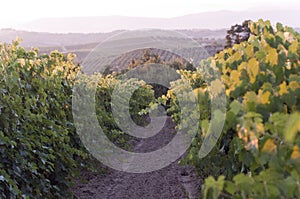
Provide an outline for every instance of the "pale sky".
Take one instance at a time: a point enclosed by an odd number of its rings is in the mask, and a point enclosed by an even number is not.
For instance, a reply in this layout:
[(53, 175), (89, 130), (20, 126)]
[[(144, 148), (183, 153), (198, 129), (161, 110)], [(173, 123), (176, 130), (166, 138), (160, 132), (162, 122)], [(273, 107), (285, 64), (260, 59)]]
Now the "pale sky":
[(241, 11), (254, 8), (259, 9), (273, 8), (298, 9), (300, 8), (300, 4), (299, 0), (218, 0), (145, 0), (92, 0), (2, 0), (0, 7), (0, 28), (10, 27), (37, 19), (44, 18), (60, 17), (91, 16), (103, 16), (118, 15), (127, 16), (150, 17), (174, 17), (189, 14), (210, 11), (228, 10), (237, 11)]

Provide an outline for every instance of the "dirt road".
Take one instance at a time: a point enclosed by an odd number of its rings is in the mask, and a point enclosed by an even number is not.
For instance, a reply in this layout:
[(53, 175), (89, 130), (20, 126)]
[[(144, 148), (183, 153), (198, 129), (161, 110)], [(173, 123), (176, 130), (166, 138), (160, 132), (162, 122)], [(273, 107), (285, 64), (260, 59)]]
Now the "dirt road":
[[(81, 175), (85, 182), (77, 181), (73, 191), (75, 197), (82, 199), (184, 199), (199, 198), (200, 194), (201, 181), (192, 167), (184, 166), (179, 166), (177, 161), (160, 170), (148, 173), (138, 174), (128, 173), (114, 170), (109, 168), (105, 174), (97, 174), (90, 172), (83, 172)], [(163, 129), (159, 133), (152, 137), (146, 139), (142, 139), (133, 143), (133, 148), (135, 152), (143, 153), (156, 150), (164, 146), (171, 141), (176, 132), (171, 118), (168, 118)]]

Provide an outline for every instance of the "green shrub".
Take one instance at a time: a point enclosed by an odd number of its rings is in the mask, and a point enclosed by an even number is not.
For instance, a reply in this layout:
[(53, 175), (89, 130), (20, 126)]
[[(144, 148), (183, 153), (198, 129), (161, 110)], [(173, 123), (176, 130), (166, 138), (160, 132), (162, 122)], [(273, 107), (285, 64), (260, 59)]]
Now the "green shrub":
[[(203, 198), (210, 198), (270, 198), (300, 198), (299, 184), (300, 180), (300, 138), (299, 134), (300, 128), (300, 35), (289, 27), (284, 27), (278, 23), (274, 29), (269, 22), (260, 20), (257, 22), (249, 22), (249, 28), (251, 32), (249, 39), (224, 50), (212, 57), (202, 62), (202, 66), (209, 66), (208, 70), (215, 68), (219, 69), (226, 90), (227, 102), (227, 111), (225, 124), (222, 134), (213, 150), (204, 159), (199, 159), (198, 153), (204, 138), (207, 134), (207, 128), (210, 118), (209, 100), (215, 97), (209, 94), (209, 86), (203, 84), (193, 90), (197, 93), (201, 116), (200, 128), (194, 127), (197, 134), (186, 157), (180, 162), (195, 165), (200, 175), (207, 178), (203, 187)], [(177, 112), (181, 109), (176, 102), (176, 95), (171, 95), (160, 98), (166, 101), (172, 99), (170, 110), (174, 119), (178, 120)], [(197, 82), (203, 82), (203, 70), (199, 69), (188, 76), (183, 74), (181, 78), (188, 78), (192, 86)], [(173, 90), (181, 89), (180, 80), (173, 82)], [(182, 123), (186, 123), (198, 116), (192, 116), (188, 118), (180, 118)]]
[(67, 56), (55, 51), (48, 55), (38, 55), (37, 49), (28, 51), (18, 46), (17, 41), (10, 45), (4, 44), (0, 44), (0, 198), (56, 198), (65, 195), (75, 173), (77, 165), (76, 159), (85, 155), (80, 148), (80, 143), (75, 133), (75, 129), (72, 120), (71, 104), (72, 86), (79, 68), (72, 62), (73, 56), (70, 54)]
[(115, 120), (117, 119), (113, 117), (111, 105), (113, 92), (117, 84), (119, 90), (126, 93), (138, 86), (139, 88), (134, 91), (129, 101), (128, 105), (126, 101), (123, 101), (122, 96), (118, 95), (115, 96), (118, 103), (116, 106), (120, 119), (125, 118), (126, 110), (126, 106), (129, 106), (129, 113), (133, 122), (137, 125), (143, 126), (147, 124), (146, 116), (144, 114), (140, 115), (140, 111), (148, 107), (150, 103), (154, 101), (154, 92), (151, 86), (142, 81), (135, 79), (130, 79), (123, 81), (111, 75), (99, 77), (96, 95), (96, 112), (98, 119), (100, 125), (103, 131), (113, 143), (121, 147), (129, 148), (130, 145), (126, 144), (129, 139), (133, 139), (125, 132), (122, 132)]

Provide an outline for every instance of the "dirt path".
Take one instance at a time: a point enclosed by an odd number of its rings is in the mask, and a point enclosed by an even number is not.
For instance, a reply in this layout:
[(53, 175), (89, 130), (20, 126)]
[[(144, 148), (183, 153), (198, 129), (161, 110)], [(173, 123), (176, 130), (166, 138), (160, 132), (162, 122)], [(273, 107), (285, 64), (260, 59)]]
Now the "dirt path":
[[(201, 180), (199, 180), (195, 171), (192, 167), (180, 166), (175, 162), (169, 166), (157, 171), (141, 174), (135, 174), (122, 172), (111, 169), (108, 169), (107, 173), (103, 174), (82, 173), (82, 177), (87, 181), (85, 183), (77, 181), (73, 192), (76, 198), (85, 199), (93, 198), (94, 199), (180, 199), (199, 198), (200, 193)], [(142, 153), (156, 150), (164, 146), (171, 141), (175, 134), (174, 125), (169, 117), (164, 127), (158, 134), (150, 138), (137, 141), (133, 144), (134, 151)]]

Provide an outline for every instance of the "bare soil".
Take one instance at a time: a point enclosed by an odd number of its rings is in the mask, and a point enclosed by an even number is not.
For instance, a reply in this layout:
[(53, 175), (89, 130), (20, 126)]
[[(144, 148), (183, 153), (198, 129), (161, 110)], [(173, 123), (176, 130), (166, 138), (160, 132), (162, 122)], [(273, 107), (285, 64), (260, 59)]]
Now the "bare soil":
[[(160, 170), (154, 171), (149, 173), (137, 174), (122, 172), (107, 168), (107, 172), (103, 173), (99, 172), (100, 173), (89, 172), (85, 171), (81, 173), (81, 177), (76, 181), (76, 185), (72, 190), (75, 198), (84, 199), (185, 199), (200, 198), (201, 179), (198, 176), (194, 168), (190, 166), (180, 166), (177, 161)], [(175, 134), (175, 126), (170, 118), (168, 118), (164, 127), (158, 134), (150, 138), (137, 140), (132, 143), (133, 149), (136, 152), (143, 153), (156, 150), (164, 146), (171, 141)], [(103, 169), (104, 165), (99, 165), (99, 169)]]

